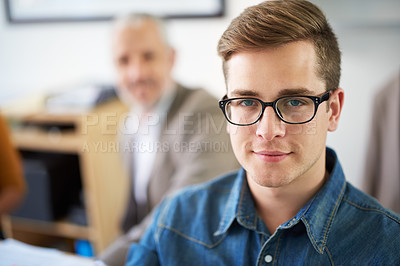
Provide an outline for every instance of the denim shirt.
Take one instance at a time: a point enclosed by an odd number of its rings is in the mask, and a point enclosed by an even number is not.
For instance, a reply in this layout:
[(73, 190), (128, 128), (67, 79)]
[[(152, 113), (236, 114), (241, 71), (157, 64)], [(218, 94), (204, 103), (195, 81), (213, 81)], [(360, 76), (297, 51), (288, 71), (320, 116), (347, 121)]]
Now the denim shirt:
[(378, 202), (346, 182), (341, 166), (334, 151), (327, 147), (327, 168), (330, 172), (330, 178), (315, 196), (292, 218), (278, 227), (271, 235), (265, 224), (256, 211), (253, 199), (246, 180), (246, 174), (244, 170), (224, 176), (208, 183), (191, 187), (164, 201), (155, 214), (155, 220), (146, 232), (139, 244), (133, 244), (127, 258), (127, 265), (400, 265), (400, 215), (382, 207)]

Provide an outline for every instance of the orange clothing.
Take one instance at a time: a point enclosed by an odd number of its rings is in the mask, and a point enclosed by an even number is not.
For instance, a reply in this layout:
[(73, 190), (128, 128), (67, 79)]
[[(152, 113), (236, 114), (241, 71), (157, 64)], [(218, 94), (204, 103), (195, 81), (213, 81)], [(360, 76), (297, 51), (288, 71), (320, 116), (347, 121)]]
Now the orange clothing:
[(25, 194), (26, 186), (25, 181), (23, 175), (22, 165), (18, 153), (13, 145), (11, 141), (10, 135), (6, 121), (3, 116), (0, 115), (0, 194), (4, 188), (13, 187)]

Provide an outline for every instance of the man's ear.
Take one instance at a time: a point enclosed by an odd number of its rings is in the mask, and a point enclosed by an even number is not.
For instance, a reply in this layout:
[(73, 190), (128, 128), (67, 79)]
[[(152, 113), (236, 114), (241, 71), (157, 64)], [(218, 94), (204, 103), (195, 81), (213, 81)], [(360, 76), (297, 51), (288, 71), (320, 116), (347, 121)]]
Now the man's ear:
[(332, 91), (328, 102), (329, 102), (329, 114), (328, 131), (335, 131), (338, 127), (339, 120), (343, 106), (344, 102), (344, 90), (341, 88), (337, 88), (336, 90)]

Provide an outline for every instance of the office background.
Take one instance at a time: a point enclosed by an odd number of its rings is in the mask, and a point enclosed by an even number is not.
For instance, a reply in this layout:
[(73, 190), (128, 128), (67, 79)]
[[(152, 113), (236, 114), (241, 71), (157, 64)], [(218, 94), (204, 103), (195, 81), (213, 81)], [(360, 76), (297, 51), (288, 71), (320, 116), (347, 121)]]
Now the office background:
[[(345, 91), (345, 104), (339, 130), (328, 135), (328, 145), (336, 149), (348, 179), (357, 186), (361, 184), (368, 141), (373, 99), (376, 93), (391, 77), (400, 75), (400, 0), (339, 0), (335, 1), (321, 0), (314, 0), (326, 13), (338, 36), (343, 56), (341, 85)], [(3, 2), (0, 6), (0, 108), (10, 102), (25, 97), (31, 97), (39, 93), (56, 90), (81, 83), (96, 82), (113, 82), (115, 73), (112, 64), (110, 52), (110, 21), (57, 23), (11, 24), (7, 21)], [(171, 42), (178, 52), (178, 56), (174, 73), (176, 80), (188, 86), (205, 88), (218, 98), (224, 94), (225, 87), (221, 69), (221, 63), (216, 53), (216, 46), (218, 39), (233, 17), (237, 16), (245, 7), (262, 2), (258, 0), (226, 0), (225, 16), (216, 18), (172, 19), (168, 22)]]

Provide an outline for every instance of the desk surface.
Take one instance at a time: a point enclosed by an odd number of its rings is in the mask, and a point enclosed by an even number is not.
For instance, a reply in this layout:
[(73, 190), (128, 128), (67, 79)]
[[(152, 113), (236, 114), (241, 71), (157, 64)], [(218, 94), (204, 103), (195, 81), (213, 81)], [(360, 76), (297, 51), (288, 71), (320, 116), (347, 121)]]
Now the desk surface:
[(47, 266), (54, 265), (65, 266), (69, 265), (80, 266), (92, 266), (96, 263), (91, 259), (84, 257), (65, 253), (56, 249), (38, 247), (34, 246), (12, 239), (7, 239), (0, 242), (0, 253), (1, 255), (0, 266), (12, 266), (19, 265), (23, 266), (27, 265), (32, 266)]

